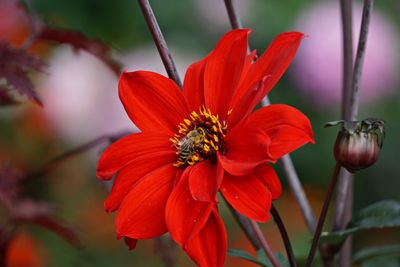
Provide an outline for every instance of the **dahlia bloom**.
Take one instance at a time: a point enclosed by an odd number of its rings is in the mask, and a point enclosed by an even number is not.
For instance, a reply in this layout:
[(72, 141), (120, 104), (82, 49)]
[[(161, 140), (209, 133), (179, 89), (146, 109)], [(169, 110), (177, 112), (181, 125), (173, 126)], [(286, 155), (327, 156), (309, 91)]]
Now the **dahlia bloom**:
[(156, 73), (145, 71), (122, 73), (119, 83), (119, 95), (129, 117), (141, 131), (118, 140), (106, 149), (99, 160), (97, 176), (106, 181), (116, 175), (112, 190), (105, 203), (105, 209), (110, 212), (117, 210), (116, 227), (119, 238), (124, 237), (130, 247), (134, 248), (137, 240), (157, 237), (167, 232), (199, 266), (208, 267), (222, 266), (226, 257), (227, 239), (224, 225), (219, 215), (217, 195), (218, 190), (232, 207), (245, 216), (260, 222), (268, 221), (271, 201), (280, 196), (281, 188), (277, 175), (268, 163), (273, 163), (282, 156), (313, 140), (310, 122), (304, 114), (292, 107), (280, 104), (271, 105), (252, 112), (256, 106), (278, 81), (293, 58), (303, 37), (302, 33), (292, 32), (280, 34), (258, 60), (254, 62), (256, 55), (255, 51), (248, 55), (248, 36), (251, 30), (243, 29), (229, 32), (223, 36), (212, 52), (203, 59), (189, 66), (185, 78), (182, 92), (174, 81)]

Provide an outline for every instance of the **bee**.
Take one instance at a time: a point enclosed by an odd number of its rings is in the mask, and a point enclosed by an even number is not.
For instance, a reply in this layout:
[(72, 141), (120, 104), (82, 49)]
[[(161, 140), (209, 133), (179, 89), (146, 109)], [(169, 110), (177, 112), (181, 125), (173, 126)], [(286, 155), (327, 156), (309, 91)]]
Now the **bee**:
[(176, 146), (178, 150), (179, 158), (178, 162), (179, 161), (183, 162), (187, 162), (196, 154), (196, 150), (201, 147), (201, 143), (206, 139), (206, 133), (204, 129), (200, 127), (199, 127), (192, 130), (184, 137), (176, 143)]

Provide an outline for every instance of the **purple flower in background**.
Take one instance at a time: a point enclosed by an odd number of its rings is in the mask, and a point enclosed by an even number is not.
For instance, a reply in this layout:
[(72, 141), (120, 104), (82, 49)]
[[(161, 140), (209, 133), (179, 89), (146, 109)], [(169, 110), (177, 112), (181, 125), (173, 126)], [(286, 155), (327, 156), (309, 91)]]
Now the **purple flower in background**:
[[(304, 41), (293, 64), (291, 75), (300, 90), (312, 100), (325, 107), (327, 105), (333, 106), (339, 103), (341, 99), (342, 77), (342, 43), (340, 11), (338, 3), (324, 2), (312, 6), (302, 12), (296, 22), (296, 29), (307, 33), (308, 37)], [(399, 49), (398, 38), (395, 28), (382, 14), (375, 11), (372, 16), (361, 85), (361, 101), (368, 102), (381, 99), (385, 96), (393, 92), (398, 81), (399, 65)], [(353, 5), (353, 33), (354, 55), (356, 51), (361, 20), (362, 8), (358, 3)]]

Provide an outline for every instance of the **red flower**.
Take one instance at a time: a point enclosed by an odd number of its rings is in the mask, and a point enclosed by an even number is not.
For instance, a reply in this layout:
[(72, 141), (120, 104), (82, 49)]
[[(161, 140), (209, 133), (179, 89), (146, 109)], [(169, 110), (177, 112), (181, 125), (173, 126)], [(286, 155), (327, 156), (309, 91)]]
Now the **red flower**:
[(301, 112), (289, 106), (278, 104), (262, 108), (253, 113), (253, 109), (278, 81), (292, 60), (303, 37), (302, 33), (292, 32), (280, 34), (259, 59), (253, 63), (256, 56), (255, 50), (247, 56), (248, 47), (247, 42), (249, 29), (231, 31), (224, 35), (215, 48), (208, 56), (188, 68), (182, 91), (172, 80), (153, 72), (139, 71), (122, 74), (119, 84), (119, 95), (128, 115), (142, 132), (125, 137), (112, 144), (100, 157), (97, 174), (101, 178), (107, 180), (116, 174), (114, 185), (105, 205), (107, 211), (118, 211), (116, 222), (118, 237), (125, 237), (130, 247), (134, 248), (137, 239), (153, 238), (169, 232), (173, 238), (199, 266), (209, 267), (222, 266), (226, 257), (227, 243), (224, 225), (218, 213), (216, 195), (219, 190), (226, 200), (241, 214), (260, 222), (268, 221), (271, 201), (280, 195), (281, 187), (276, 172), (266, 163), (273, 163), (282, 156), (313, 140), (310, 122)]

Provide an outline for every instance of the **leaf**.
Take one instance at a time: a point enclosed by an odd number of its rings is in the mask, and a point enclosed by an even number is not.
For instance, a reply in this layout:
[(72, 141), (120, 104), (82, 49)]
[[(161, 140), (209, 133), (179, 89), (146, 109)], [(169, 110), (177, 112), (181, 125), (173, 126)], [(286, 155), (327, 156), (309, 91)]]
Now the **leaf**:
[(244, 259), (259, 265), (261, 266), (268, 267), (272, 266), (273, 265), (268, 265), (260, 259), (257, 258), (253, 256), (247, 252), (242, 250), (232, 249), (228, 249), (228, 255)]
[(115, 74), (119, 76), (121, 72), (121, 68), (120, 64), (111, 57), (111, 51), (110, 47), (98, 40), (90, 39), (80, 32), (76, 31), (57, 29), (46, 26), (44, 26), (38, 36), (39, 39), (51, 41), (63, 44), (67, 44), (71, 45), (74, 49), (82, 49), (95, 56), (104, 62)]
[(9, 91), (15, 91), (20, 95), (25, 96), (30, 99), (41, 105), (41, 102), (37, 94), (34, 90), (33, 84), (28, 76), (28, 72), (31, 70), (42, 71), (45, 64), (37, 57), (29, 53), (25, 50), (11, 47), (10, 45), (4, 42), (0, 42), (0, 88), (1, 92), (0, 99), (0, 103), (11, 104), (15, 101)]
[[(279, 253), (275, 253), (275, 257), (276, 257), (281, 266), (282, 267), (290, 267), (290, 263), (289, 262), (283, 254)], [(267, 264), (267, 266), (273, 266), (273, 265), (265, 253), (264, 250), (261, 249), (257, 251), (257, 254), (259, 258), (263, 262)]]
[(336, 120), (338, 121), (333, 121), (327, 122), (325, 123), (324, 128), (335, 126), (339, 125), (343, 125), (344, 121), (345, 120)]
[(373, 204), (359, 211), (353, 218), (345, 230), (334, 232), (323, 232), (320, 239), (320, 243), (327, 243), (332, 245), (339, 246), (343, 243), (348, 236), (361, 231), (365, 230), (376, 229), (391, 228), (400, 226), (400, 203), (396, 201), (392, 200), (385, 200)]
[[(242, 250), (232, 249), (228, 249), (228, 255), (244, 259), (264, 267), (273, 267), (273, 266), (271, 262), (268, 258), (265, 253), (262, 249), (258, 250), (257, 251), (257, 257), (252, 256), (252, 255), (247, 252)], [(275, 255), (281, 266), (282, 267), (290, 267), (289, 261), (285, 258), (285, 256), (280, 253), (276, 253)]]
[(361, 267), (400, 267), (400, 256), (398, 255), (394, 255), (392, 256), (378, 257), (362, 262)]
[(360, 263), (364, 261), (369, 260), (373, 258), (378, 257), (390, 255), (400, 255), (400, 244), (395, 244), (397, 245), (391, 245), (375, 247), (371, 247), (363, 249), (359, 251), (354, 255), (353, 259), (353, 263)]

